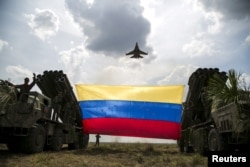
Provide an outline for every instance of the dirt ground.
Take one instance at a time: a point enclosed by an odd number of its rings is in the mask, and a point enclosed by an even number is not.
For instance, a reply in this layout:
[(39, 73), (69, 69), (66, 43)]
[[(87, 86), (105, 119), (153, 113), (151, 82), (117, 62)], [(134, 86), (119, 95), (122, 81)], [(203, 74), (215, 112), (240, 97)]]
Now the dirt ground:
[(49, 167), (53, 166), (68, 167), (123, 167), (127, 166), (136, 167), (188, 167), (193, 166), (200, 167), (207, 166), (207, 158), (203, 157), (198, 154), (187, 154), (179, 153), (178, 148), (176, 144), (162, 144), (128, 143), (101, 143), (99, 147), (95, 147), (93, 143), (89, 143), (88, 149), (82, 150), (68, 150), (66, 146), (59, 152), (53, 152), (47, 151), (40, 153), (28, 155), (26, 154), (22, 154), (12, 153), (8, 151), (5, 145), (0, 145), (0, 167)]

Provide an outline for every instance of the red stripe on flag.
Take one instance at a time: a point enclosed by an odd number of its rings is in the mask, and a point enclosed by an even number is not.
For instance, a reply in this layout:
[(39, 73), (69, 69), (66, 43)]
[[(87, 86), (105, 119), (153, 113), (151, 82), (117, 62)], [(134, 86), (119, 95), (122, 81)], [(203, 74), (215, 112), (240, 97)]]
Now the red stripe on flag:
[(141, 137), (152, 138), (173, 139), (179, 139), (180, 137), (181, 126), (179, 123), (173, 122), (154, 120), (131, 119), (125, 118), (92, 118), (90, 119), (86, 119), (82, 120), (83, 127), (84, 129), (84, 133), (93, 134), (113, 135), (116, 136), (126, 136)]

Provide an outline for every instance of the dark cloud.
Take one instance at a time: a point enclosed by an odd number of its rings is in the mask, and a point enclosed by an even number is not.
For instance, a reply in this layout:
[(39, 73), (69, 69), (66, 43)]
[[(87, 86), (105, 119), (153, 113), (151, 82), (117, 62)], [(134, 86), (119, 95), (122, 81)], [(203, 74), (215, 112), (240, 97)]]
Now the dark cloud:
[(86, 1), (80, 0), (66, 0), (66, 5), (69, 10), (73, 16), (74, 20), (80, 25), (84, 34), (88, 37), (87, 42), (87, 48), (94, 51), (98, 51), (111, 54), (124, 53), (131, 49), (132, 44), (134, 47), (135, 41), (139, 43), (141, 48), (145, 48), (147, 35), (150, 33), (150, 24), (148, 20), (142, 16), (143, 8), (140, 4), (140, 0), (119, 1), (115, 0), (95, 1), (90, 6)]
[(250, 18), (250, 0), (199, 0), (205, 9), (209, 11), (217, 11), (223, 14), (226, 20), (227, 19), (242, 19), (246, 17)]

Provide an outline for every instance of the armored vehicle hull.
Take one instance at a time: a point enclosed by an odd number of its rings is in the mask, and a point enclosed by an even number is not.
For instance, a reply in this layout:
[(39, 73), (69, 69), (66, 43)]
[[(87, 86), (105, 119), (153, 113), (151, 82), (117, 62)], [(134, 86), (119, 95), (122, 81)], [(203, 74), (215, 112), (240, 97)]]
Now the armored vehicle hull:
[[(18, 98), (11, 96), (14, 98), (3, 98), (8, 96), (9, 91), (1, 92), (1, 98), (6, 100), (1, 104), (0, 121), (0, 143), (6, 143), (10, 151), (26, 153), (36, 153), (44, 150), (61, 151), (63, 144), (68, 144), (69, 149), (86, 148), (87, 146), (89, 137), (88, 134), (83, 134), (81, 119), (81, 112), (76, 98), (66, 75), (61, 71), (45, 71), (42, 75), (38, 75), (37, 85), (41, 89), (42, 93), (34, 92), (30, 92), (26, 94), (21, 94)], [(13, 87), (7, 85), (2, 81), (0, 87), (9, 90), (13, 90)], [(19, 99), (28, 99), (24, 101)]]
[(233, 149), (244, 149), (246, 145), (249, 145), (250, 141), (250, 101), (241, 101), (237, 103), (230, 103), (214, 110), (212, 109), (211, 102), (208, 96), (204, 90), (204, 88), (207, 88), (209, 80), (213, 75), (217, 75), (221, 79), (226, 82), (227, 76), (225, 72), (220, 72), (219, 69), (198, 69), (190, 76), (189, 81), (189, 89), (185, 103), (183, 105), (181, 138), (178, 142), (179, 147), (181, 152), (198, 152), (204, 155), (205, 154), (210, 151), (223, 151)]

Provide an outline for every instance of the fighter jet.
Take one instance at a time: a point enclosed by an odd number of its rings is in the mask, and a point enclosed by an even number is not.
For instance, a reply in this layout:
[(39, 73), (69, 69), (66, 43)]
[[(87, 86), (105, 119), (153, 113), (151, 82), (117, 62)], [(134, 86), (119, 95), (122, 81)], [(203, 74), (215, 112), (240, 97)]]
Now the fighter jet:
[(144, 57), (139, 54), (148, 55), (148, 53), (146, 53), (140, 50), (138, 46), (137, 41), (134, 49), (135, 50), (128, 52), (130, 53), (126, 53), (126, 55), (134, 55), (129, 58), (135, 58), (140, 59), (138, 58), (142, 58)]

